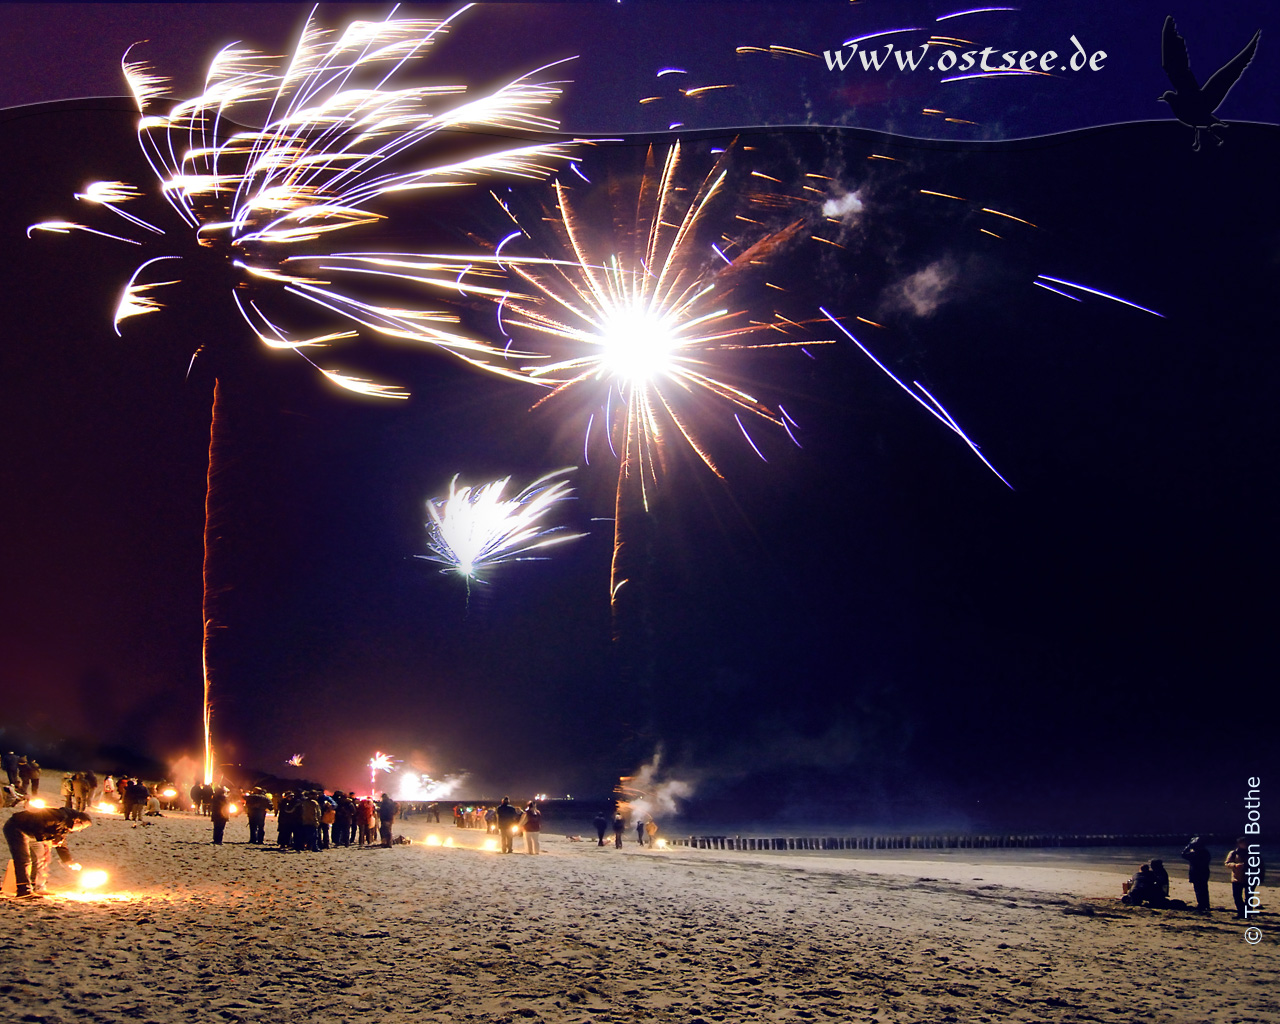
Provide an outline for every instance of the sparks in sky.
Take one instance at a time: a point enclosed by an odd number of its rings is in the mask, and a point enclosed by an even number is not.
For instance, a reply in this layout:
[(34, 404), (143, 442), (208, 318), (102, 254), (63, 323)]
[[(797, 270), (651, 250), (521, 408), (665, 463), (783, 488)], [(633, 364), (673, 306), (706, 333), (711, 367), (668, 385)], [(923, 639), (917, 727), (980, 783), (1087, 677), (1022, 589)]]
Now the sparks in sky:
[[(549, 131), (557, 124), (540, 112), (560, 97), (560, 83), (538, 80), (548, 68), (536, 69), (487, 94), (469, 98), (463, 84), (415, 84), (392, 88), (396, 73), (407, 73), (450, 29), (461, 11), (441, 20), (387, 18), (381, 21), (356, 21), (338, 33), (307, 20), (295, 53), (287, 61), (232, 43), (212, 59), (202, 94), (158, 110), (168, 80), (126, 53), (122, 69), (139, 109), (138, 140), (165, 200), (199, 246), (216, 251), (235, 272), (231, 297), (249, 328), (265, 346), (307, 354), (356, 336), (356, 329), (300, 334), (286, 324), (281, 300), (287, 296), (379, 334), (435, 345), (502, 373), (488, 361), (489, 344), (458, 332), (458, 318), (444, 302), (393, 303), (361, 297), (389, 284), (418, 293), (454, 294), (469, 265), (465, 254), (341, 252), (333, 244), (352, 231), (387, 219), (379, 205), (407, 194), (416, 198), (471, 185), (490, 176), (543, 177), (569, 152), (562, 141), (509, 146), (511, 133)], [(99, 180), (74, 196), (121, 218), (136, 235), (166, 236), (169, 232), (123, 207), (143, 194), (130, 183)], [(114, 324), (162, 309), (156, 291), (176, 281), (147, 280), (150, 265), (173, 254), (144, 261), (130, 279), (117, 306)], [(401, 389), (360, 378), (338, 368), (316, 366), (334, 384), (363, 394), (403, 398)], [(61, 219), (32, 224), (28, 231), (85, 231), (138, 244), (140, 240)], [(497, 132), (504, 141), (464, 156), (457, 151), (458, 138), (490, 140)]]
[[(506, 297), (501, 322), (528, 349), (553, 353), (547, 360), (522, 366), (524, 373), (552, 389), (538, 404), (562, 403), (577, 395), (582, 411), (592, 410), (588, 431), (596, 424), (619, 462), (611, 595), (626, 581), (619, 574), (620, 532), (625, 493), (633, 488), (645, 510), (672, 439), (689, 448), (716, 476), (721, 474), (694, 424), (711, 408), (728, 409), (757, 453), (742, 416), (786, 430), (782, 415), (732, 380), (731, 364), (744, 350), (809, 344), (813, 341), (777, 340), (798, 326), (779, 317), (753, 319), (735, 289), (744, 271), (760, 266), (800, 232), (806, 220), (800, 216), (774, 231), (745, 216), (757, 234), (746, 240), (725, 240), (711, 212), (720, 201), (758, 188), (750, 178), (739, 189), (728, 186), (734, 149), (725, 151), (699, 186), (684, 188), (680, 145), (676, 144), (659, 163), (651, 149), (638, 188), (617, 209), (612, 233), (578, 214), (574, 191), (556, 182), (554, 208), (538, 225), (549, 224), (554, 237), (541, 247), (542, 255), (514, 259), (509, 268), (528, 288)], [(542, 231), (530, 235), (540, 245)]]
[(286, 760), (285, 764), (294, 767), (301, 767), (303, 764), (304, 754), (296, 753)]
[(388, 773), (393, 770), (396, 760), (392, 755), (377, 751), (369, 761), (367, 766), (370, 770), (370, 778), (371, 794), (376, 790), (376, 779), (378, 771)]
[(458, 477), (451, 480), (448, 495), (427, 500), (429, 546), (432, 554), (415, 556), (446, 565), (444, 572), (453, 572), (471, 581), (486, 583), (493, 568), (506, 562), (543, 557), (534, 553), (585, 535), (568, 532), (565, 526), (548, 524), (547, 517), (556, 506), (572, 496), (573, 491), (565, 477), (572, 469), (561, 469), (540, 478), (516, 494), (507, 495), (510, 477), (479, 485), (458, 487)]
[[(212, 58), (201, 94), (175, 103), (160, 102), (169, 81), (126, 53), (122, 68), (139, 110), (138, 141), (183, 235), (214, 255), (233, 283), (230, 296), (240, 316), (265, 347), (298, 353), (338, 387), (374, 397), (406, 398), (404, 390), (319, 363), (319, 352), (364, 330), (444, 349), (496, 373), (508, 373), (487, 342), (458, 332), (458, 317), (440, 297), (456, 296), (469, 267), (467, 255), (335, 250), (335, 241), (386, 220), (383, 202), (409, 196), (419, 201), (496, 176), (542, 178), (567, 155), (567, 144), (548, 141), (511, 146), (512, 134), (544, 132), (557, 124), (541, 112), (560, 96), (560, 83), (543, 80), (543, 67), (472, 98), (462, 84), (400, 84), (466, 8), (440, 20), (395, 18), (353, 22), (338, 33), (307, 19), (295, 52), (286, 60), (231, 43)], [(210, 577), (215, 536), (215, 451), (222, 445), (220, 379), (215, 379), (206, 492), (203, 672), (204, 782), (213, 779), (209, 639), (220, 629)], [(139, 237), (169, 245), (170, 231), (124, 208), (143, 194), (126, 181), (98, 181), (75, 194), (76, 200), (105, 210), (128, 226), (121, 235), (61, 219), (32, 224), (26, 233), (83, 231), (137, 245)], [(175, 282), (170, 271), (180, 256), (170, 252), (143, 260), (128, 281), (116, 309), (114, 325), (162, 309), (157, 293)], [(295, 328), (319, 313), (322, 320), (338, 319), (343, 329)], [(459, 138), (479, 148), (468, 155), (458, 152)]]

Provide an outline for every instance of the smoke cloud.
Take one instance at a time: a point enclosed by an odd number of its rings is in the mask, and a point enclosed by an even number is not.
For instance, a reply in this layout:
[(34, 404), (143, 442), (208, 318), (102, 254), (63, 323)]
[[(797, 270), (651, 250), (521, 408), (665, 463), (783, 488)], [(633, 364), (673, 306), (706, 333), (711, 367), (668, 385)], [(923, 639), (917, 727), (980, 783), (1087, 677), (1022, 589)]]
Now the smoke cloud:
[(848, 223), (854, 222), (862, 212), (865, 207), (859, 190), (830, 198), (824, 202), (822, 209), (822, 216), (830, 218), (836, 218)]
[(660, 746), (651, 759), (626, 781), (627, 789), (635, 792), (628, 795), (633, 815), (642, 820), (646, 817), (657, 819), (678, 815), (680, 802), (687, 799), (694, 793), (695, 784), (690, 780), (671, 777), (662, 767), (663, 752)]
[(953, 260), (948, 257), (934, 262), (890, 287), (885, 303), (890, 309), (913, 313), (917, 316), (924, 317), (930, 316), (947, 301), (951, 298), (952, 288), (959, 276), (958, 268)]
[(405, 770), (400, 776), (394, 799), (401, 801), (431, 801), (448, 800), (460, 792), (470, 777), (467, 773), (448, 775), (440, 779), (435, 779), (428, 774)]

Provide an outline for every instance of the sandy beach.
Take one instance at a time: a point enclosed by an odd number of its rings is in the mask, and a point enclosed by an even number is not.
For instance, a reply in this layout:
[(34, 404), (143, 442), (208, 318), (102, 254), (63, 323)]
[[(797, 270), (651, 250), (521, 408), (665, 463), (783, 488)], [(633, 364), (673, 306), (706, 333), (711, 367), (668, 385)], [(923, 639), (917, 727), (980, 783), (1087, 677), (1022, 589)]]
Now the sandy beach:
[[(883, 859), (626, 847), (621, 851), (546, 833), (541, 857), (484, 851), (482, 834), (412, 818), (395, 828), (411, 845), (294, 854), (248, 844), (244, 817), (232, 819), (224, 846), (213, 846), (207, 820), (179, 812), (133, 824), (105, 813), (69, 844), (80, 863), (111, 872), (99, 898), (77, 900), (74, 875), (53, 864), (50, 899), (0, 905), (7, 968), (0, 977), (1, 1019), (22, 1022), (355, 1021), (378, 1015), (393, 1021), (941, 1021), (1259, 1022), (1280, 1020), (1280, 963), (1273, 954), (1280, 928), (1263, 916), (1261, 944), (1249, 945), (1229, 912), (1228, 886), (1213, 883), (1213, 916), (1129, 908), (1115, 900), (1122, 876), (1110, 867), (1094, 870), (938, 859)], [(1189, 886), (1175, 873), (1173, 896), (1189, 896)]]

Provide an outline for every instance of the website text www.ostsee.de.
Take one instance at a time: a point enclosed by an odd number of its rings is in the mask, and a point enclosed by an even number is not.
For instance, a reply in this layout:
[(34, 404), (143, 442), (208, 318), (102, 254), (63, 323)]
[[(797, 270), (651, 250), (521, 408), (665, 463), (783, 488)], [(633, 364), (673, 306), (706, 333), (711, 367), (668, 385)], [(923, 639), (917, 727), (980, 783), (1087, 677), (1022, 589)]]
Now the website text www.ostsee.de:
[[(905, 72), (921, 70), (961, 74), (1035, 73), (1044, 74), (1069, 71), (1101, 71), (1108, 54), (1102, 50), (1089, 52), (1074, 34), (1069, 39), (1072, 49), (1063, 53), (1051, 49), (1046, 51), (1018, 50), (999, 51), (994, 46), (958, 52), (950, 48), (940, 48), (926, 44), (910, 49), (896, 48), (892, 42), (871, 48), (860, 48), (857, 42), (846, 43), (840, 50), (822, 52), (830, 71), (860, 70), (871, 72), (899, 70)], [(937, 50), (936, 56), (930, 57), (930, 49)]]

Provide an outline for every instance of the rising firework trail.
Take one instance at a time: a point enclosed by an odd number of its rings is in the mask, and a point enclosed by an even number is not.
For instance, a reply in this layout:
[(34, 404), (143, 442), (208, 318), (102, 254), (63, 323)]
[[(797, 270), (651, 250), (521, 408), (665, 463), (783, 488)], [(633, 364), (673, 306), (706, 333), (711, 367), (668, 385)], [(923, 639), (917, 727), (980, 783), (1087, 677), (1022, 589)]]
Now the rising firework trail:
[(394, 768), (396, 761), (392, 755), (377, 751), (367, 764), (371, 774), (371, 796), (376, 791), (376, 778), (378, 772), (390, 773)]
[(568, 532), (564, 526), (550, 524), (545, 520), (555, 507), (572, 496), (572, 490), (564, 476), (572, 469), (563, 469), (543, 476), (515, 495), (507, 495), (510, 477), (480, 485), (459, 487), (457, 476), (450, 483), (448, 495), (427, 500), (429, 548), (432, 554), (415, 556), (446, 565), (442, 572), (459, 574), (467, 580), (485, 583), (496, 566), (509, 562), (544, 557), (534, 553), (585, 535)]
[[(212, 58), (201, 94), (178, 102), (161, 102), (169, 81), (126, 53), (122, 70), (138, 106), (137, 137), (177, 229), (123, 208), (144, 194), (126, 182), (100, 180), (76, 193), (75, 199), (115, 217), (114, 232), (63, 219), (34, 223), (27, 232), (86, 233), (148, 248), (197, 243), (180, 261), (196, 268), (196, 278), (227, 278), (234, 309), (263, 347), (296, 353), (340, 388), (375, 397), (407, 398), (394, 384), (372, 381), (328, 363), (319, 353), (364, 331), (439, 348), (492, 372), (509, 373), (485, 341), (466, 335), (449, 306), (470, 266), (468, 255), (340, 250), (334, 244), (356, 229), (375, 230), (387, 217), (382, 203), (406, 195), (420, 202), (496, 176), (540, 178), (559, 164), (568, 151), (567, 144), (533, 139), (556, 125), (541, 112), (560, 96), (560, 83), (545, 80), (547, 68), (537, 69), (490, 92), (470, 97), (464, 84), (400, 84), (451, 28), (462, 11), (440, 20), (394, 18), (354, 22), (338, 33), (307, 20), (294, 53), (286, 60), (231, 43)], [(216, 379), (211, 423), (205, 530), (203, 677), (204, 780), (211, 783), (214, 769), (210, 719), (210, 639), (219, 627), (210, 575), (215, 536), (217, 456), (226, 441), (222, 413), (225, 390)], [(144, 260), (127, 282), (115, 313), (114, 326), (161, 310), (163, 289), (176, 283), (177, 254), (171, 251)], [(214, 351), (215, 378), (225, 377), (225, 352)], [(510, 145), (513, 136), (524, 133), (528, 145)], [(479, 282), (468, 292), (490, 294)], [(314, 328), (317, 313), (327, 326)], [(464, 153), (459, 140), (476, 147)]]
[[(809, 345), (814, 341), (778, 340), (799, 326), (782, 318), (752, 319), (748, 301), (734, 292), (745, 271), (761, 266), (804, 227), (803, 216), (771, 231), (756, 219), (740, 218), (758, 233), (746, 240), (724, 238), (711, 211), (730, 197), (731, 149), (722, 153), (708, 176), (691, 191), (682, 186), (681, 148), (677, 143), (660, 163), (651, 148), (638, 189), (619, 204), (612, 233), (579, 215), (573, 189), (555, 183), (555, 208), (539, 221), (554, 233), (538, 256), (516, 256), (509, 268), (527, 287), (505, 298), (499, 313), (503, 328), (531, 349), (552, 353), (547, 359), (521, 366), (527, 376), (551, 389), (538, 404), (567, 402), (575, 395), (588, 423), (588, 449), (593, 428), (619, 461), (615, 506), (615, 540), (610, 582), (611, 602), (628, 579), (622, 569), (624, 519), (634, 504), (646, 511), (672, 442), (691, 450), (712, 473), (721, 474), (695, 424), (717, 409), (731, 413), (756, 453), (743, 417), (787, 430), (782, 414), (730, 380), (734, 358), (757, 348)], [(543, 233), (516, 216), (515, 220), (537, 245)]]

